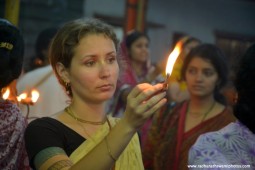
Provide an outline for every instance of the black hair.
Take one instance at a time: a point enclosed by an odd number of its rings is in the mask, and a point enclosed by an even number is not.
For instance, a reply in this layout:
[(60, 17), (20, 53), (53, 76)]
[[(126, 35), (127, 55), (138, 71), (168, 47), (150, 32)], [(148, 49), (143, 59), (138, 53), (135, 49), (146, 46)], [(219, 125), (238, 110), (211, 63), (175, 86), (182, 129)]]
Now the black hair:
[(193, 58), (198, 57), (204, 59), (209, 60), (216, 70), (219, 77), (219, 81), (216, 86), (214, 90), (214, 99), (223, 104), (226, 104), (226, 100), (223, 94), (221, 94), (220, 90), (227, 84), (228, 80), (228, 65), (226, 61), (226, 58), (222, 51), (216, 46), (212, 44), (201, 44), (191, 50), (188, 54), (184, 60), (184, 62), (181, 71), (181, 79), (184, 80), (185, 80), (185, 75), (187, 68), (187, 67)]
[(251, 45), (253, 46), (250, 46), (244, 55), (241, 59), (239, 67), (236, 73), (236, 78), (234, 82), (238, 94), (238, 98), (236, 103), (234, 106), (234, 114), (240, 122), (241, 122), (245, 125), (254, 133), (255, 133), (255, 103), (254, 105), (255, 97), (255, 80), (254, 82), (255, 76), (255, 44)]
[(21, 73), (22, 69), (24, 50), (24, 41), (19, 29), (9, 22), (8, 20), (0, 18), (0, 89), (7, 86), (10, 83), (15, 79), (17, 79)]
[(144, 33), (139, 31), (133, 30), (135, 31), (130, 32), (127, 36), (126, 35), (125, 42), (127, 49), (130, 49), (132, 44), (138, 39), (141, 37), (146, 37), (149, 41), (149, 36), (148, 38), (147, 34)]

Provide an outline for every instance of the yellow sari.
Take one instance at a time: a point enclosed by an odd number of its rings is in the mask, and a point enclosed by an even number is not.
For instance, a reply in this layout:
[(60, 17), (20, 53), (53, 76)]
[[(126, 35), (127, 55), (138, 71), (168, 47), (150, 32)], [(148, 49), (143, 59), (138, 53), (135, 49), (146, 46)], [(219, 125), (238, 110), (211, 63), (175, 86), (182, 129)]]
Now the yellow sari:
[[(122, 153), (119, 157), (117, 161), (115, 163), (115, 170), (143, 170), (144, 168), (142, 161), (139, 139), (137, 134), (135, 134), (130, 142)], [(97, 144), (101, 142), (109, 132), (109, 127), (107, 123), (107, 121), (96, 133), (95, 135), (91, 136), (91, 138), (85, 141), (70, 155), (70, 159), (75, 163), (76, 163), (94, 148)], [(112, 127), (115, 126), (118, 120), (117, 118), (109, 117), (108, 118)]]

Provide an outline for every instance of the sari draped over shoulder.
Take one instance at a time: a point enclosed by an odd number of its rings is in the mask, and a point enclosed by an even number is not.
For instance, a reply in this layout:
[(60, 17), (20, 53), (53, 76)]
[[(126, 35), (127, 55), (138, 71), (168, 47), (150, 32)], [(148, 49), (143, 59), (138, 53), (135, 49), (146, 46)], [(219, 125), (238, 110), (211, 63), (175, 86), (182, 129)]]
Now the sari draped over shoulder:
[(183, 170), (188, 169), (188, 153), (190, 148), (195, 142), (198, 137), (202, 134), (207, 132), (214, 131), (218, 130), (235, 120), (234, 116), (232, 114), (232, 110), (227, 106), (222, 112), (215, 116), (203, 122), (197, 126), (186, 132), (185, 131), (185, 119), (188, 106), (188, 102), (186, 101), (176, 105), (173, 109), (165, 108), (163, 109), (155, 115), (145, 146), (143, 150), (143, 158), (145, 169), (166, 170), (176, 170), (178, 169)]
[[(139, 139), (137, 134), (135, 134), (132, 139), (115, 163), (115, 170), (142, 170), (144, 169), (142, 159), (140, 147)], [(72, 163), (76, 163), (87, 154), (98, 144), (103, 140), (104, 140), (105, 136), (109, 133), (110, 129), (107, 123), (105, 123), (102, 127), (102, 128), (97, 131), (95, 135), (91, 136), (91, 138), (82, 143), (70, 156), (70, 159), (74, 162)], [(112, 127), (115, 126), (119, 119), (108, 116), (108, 118)]]

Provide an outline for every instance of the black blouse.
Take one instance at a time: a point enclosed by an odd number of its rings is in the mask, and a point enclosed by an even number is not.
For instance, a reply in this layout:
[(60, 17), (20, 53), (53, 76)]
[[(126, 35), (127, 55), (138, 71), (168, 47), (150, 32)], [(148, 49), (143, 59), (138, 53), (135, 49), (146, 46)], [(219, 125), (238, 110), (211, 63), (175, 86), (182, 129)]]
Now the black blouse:
[(35, 156), (35, 155), (44, 149), (48, 147), (59, 147), (63, 149), (66, 153), (69, 157), (70, 156), (72, 152), (82, 144), (86, 139), (73, 130), (57, 120), (49, 117), (43, 117), (45, 118), (40, 118), (35, 120), (30, 123), (29, 124), (25, 132), (25, 140), (27, 152), (29, 157), (30, 164), (34, 169), (33, 160)]

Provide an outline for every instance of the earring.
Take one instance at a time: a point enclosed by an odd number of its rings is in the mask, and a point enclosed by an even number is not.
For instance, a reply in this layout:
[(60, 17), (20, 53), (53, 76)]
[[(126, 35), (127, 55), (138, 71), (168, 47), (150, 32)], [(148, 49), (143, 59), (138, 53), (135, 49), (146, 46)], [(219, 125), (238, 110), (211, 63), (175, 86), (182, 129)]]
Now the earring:
[(70, 87), (70, 83), (66, 82), (65, 81), (65, 86), (66, 88)]
[(71, 93), (71, 84), (67, 82), (65, 82), (65, 89), (67, 94), (70, 95)]

